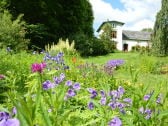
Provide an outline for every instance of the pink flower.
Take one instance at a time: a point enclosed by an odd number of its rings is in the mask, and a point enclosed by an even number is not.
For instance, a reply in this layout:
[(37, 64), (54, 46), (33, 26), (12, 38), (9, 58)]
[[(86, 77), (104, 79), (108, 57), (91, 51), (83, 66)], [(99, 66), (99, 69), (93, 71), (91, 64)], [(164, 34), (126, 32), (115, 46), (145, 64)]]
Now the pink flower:
[(42, 63), (38, 64), (40, 63), (36, 63), (32, 64), (32, 68), (31, 66), (32, 72), (37, 72), (42, 73), (43, 69), (46, 67), (46, 63), (44, 62)]
[(0, 80), (5, 78), (5, 76), (1, 74), (0, 75)]

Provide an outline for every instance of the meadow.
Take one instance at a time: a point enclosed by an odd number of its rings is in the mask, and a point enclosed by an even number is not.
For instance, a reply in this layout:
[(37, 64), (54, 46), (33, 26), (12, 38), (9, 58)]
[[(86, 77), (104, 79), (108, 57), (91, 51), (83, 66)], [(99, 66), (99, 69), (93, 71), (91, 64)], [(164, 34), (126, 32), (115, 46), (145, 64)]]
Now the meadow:
[(108, 126), (168, 126), (168, 99), (168, 57), (155, 57), (137, 53), (125, 52), (112, 53), (108, 55), (93, 57), (80, 57), (78, 53), (74, 51), (69, 52), (63, 49), (62, 52), (50, 50), (47, 52), (36, 53), (26, 52), (15, 53), (4, 50), (0, 50), (0, 57), (1, 60), (0, 65), (0, 126), (18, 126), (19, 124), (22, 126)]

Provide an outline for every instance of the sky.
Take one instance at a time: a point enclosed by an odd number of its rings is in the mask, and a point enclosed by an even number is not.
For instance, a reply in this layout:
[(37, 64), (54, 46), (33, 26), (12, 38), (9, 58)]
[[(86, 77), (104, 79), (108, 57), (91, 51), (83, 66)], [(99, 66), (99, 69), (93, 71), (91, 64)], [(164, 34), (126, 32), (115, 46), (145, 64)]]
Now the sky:
[(157, 12), (161, 9), (161, 0), (89, 0), (92, 6), (94, 17), (94, 22), (93, 26), (95, 33), (96, 34), (97, 34), (96, 31), (101, 24), (103, 22), (109, 20), (114, 20), (119, 21), (125, 23), (123, 27), (124, 30), (132, 30), (136, 31), (141, 30), (144, 28), (153, 28), (156, 17)]

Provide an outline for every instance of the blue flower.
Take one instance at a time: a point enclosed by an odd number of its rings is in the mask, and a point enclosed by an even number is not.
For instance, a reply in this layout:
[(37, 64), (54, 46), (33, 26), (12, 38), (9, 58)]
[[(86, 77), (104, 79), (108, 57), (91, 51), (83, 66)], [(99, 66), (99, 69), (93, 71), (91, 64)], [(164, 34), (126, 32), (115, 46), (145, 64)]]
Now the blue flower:
[(118, 117), (114, 117), (108, 124), (110, 126), (122, 126), (122, 122), (121, 121)]
[(73, 89), (78, 90), (80, 90), (80, 85), (77, 81), (75, 84), (74, 82)]
[(130, 98), (126, 98), (122, 100), (127, 103), (132, 104), (132, 99)]
[(89, 102), (88, 105), (88, 109), (93, 110), (94, 109), (94, 105), (93, 102)]
[(48, 90), (49, 89), (54, 88), (54, 84), (49, 81), (51, 80), (49, 80), (45, 81), (42, 85), (44, 90)]
[(5, 112), (0, 112), (0, 121), (4, 119), (5, 120), (9, 119), (11, 117), (9, 113)]
[(111, 102), (107, 105), (110, 106), (113, 110), (117, 108), (117, 106), (116, 102)]
[(94, 98), (99, 94), (96, 92), (97, 91), (91, 88), (88, 88), (88, 90), (91, 94), (90, 98)]
[(66, 87), (67, 86), (71, 86), (72, 85), (72, 81), (70, 80), (69, 80), (65, 82)]
[(15, 119), (6, 119), (8, 120), (2, 119), (4, 120), (0, 121), (0, 126), (20, 126), (20, 123), (18, 119), (14, 118)]
[(101, 97), (105, 97), (105, 92), (102, 90), (100, 90)]
[(156, 101), (157, 104), (160, 104), (162, 99), (162, 95), (160, 93)]
[(119, 86), (118, 88), (118, 92), (121, 97), (123, 95), (125, 91), (123, 87)]
[(102, 105), (106, 105), (106, 97), (102, 97), (100, 100), (100, 104)]
[(62, 82), (65, 78), (65, 75), (66, 74), (62, 73), (60, 75), (60, 79)]
[(117, 91), (115, 90), (114, 90), (110, 92), (110, 96), (113, 96), (113, 98), (119, 98), (119, 95)]
[(68, 89), (67, 95), (68, 97), (72, 97), (76, 95), (75, 91), (72, 89)]
[(151, 95), (149, 94), (148, 94), (144, 96), (144, 100), (147, 101), (150, 99)]

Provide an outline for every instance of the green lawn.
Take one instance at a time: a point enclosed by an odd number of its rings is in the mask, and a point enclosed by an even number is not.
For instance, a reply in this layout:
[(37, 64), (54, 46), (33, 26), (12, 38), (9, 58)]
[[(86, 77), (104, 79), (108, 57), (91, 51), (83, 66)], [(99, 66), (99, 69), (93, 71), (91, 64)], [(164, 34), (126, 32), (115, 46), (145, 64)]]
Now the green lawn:
[(168, 86), (168, 73), (166, 74), (160, 74), (160, 69), (166, 64), (168, 64), (168, 57), (156, 57), (144, 55), (140, 55), (139, 53), (112, 53), (110, 54), (105, 56), (101, 56), (84, 58), (85, 61), (89, 63), (93, 63), (103, 65), (101, 64), (105, 64), (108, 61), (114, 59), (121, 59), (125, 60), (125, 63), (122, 68), (114, 72), (114, 76), (119, 79), (123, 80), (132, 81), (131, 77), (130, 68), (131, 65), (134, 70), (134, 76), (136, 73), (138, 74), (137, 79), (137, 83), (149, 84), (152, 87), (156, 87), (161, 84)]

